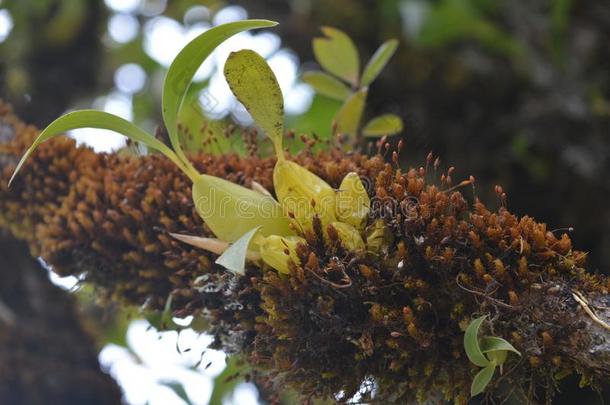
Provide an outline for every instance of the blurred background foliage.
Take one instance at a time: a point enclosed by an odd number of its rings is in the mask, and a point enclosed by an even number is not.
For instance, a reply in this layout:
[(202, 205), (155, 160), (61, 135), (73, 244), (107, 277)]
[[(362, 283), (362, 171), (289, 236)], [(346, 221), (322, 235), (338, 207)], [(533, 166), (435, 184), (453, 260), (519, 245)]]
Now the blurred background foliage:
[[(336, 26), (351, 36), (365, 62), (383, 42), (393, 37), (401, 41), (396, 54), (369, 92), (366, 120), (388, 111), (403, 118), (405, 131), (391, 141), (406, 140), (405, 165), (421, 165), (430, 150), (439, 155), (446, 166), (455, 166), (457, 177), (477, 176), (477, 195), (492, 206), (496, 198), (492, 186), (500, 183), (508, 195), (509, 208), (519, 214), (533, 216), (550, 224), (550, 229), (574, 227), (572, 234), (576, 246), (589, 251), (590, 270), (610, 272), (610, 105), (610, 4), (605, 0), (239, 0), (0, 0), (0, 96), (11, 102), (24, 120), (43, 126), (69, 108), (92, 106), (121, 115), (152, 131), (160, 121), (161, 80), (172, 59), (187, 41), (215, 24), (248, 17), (279, 20), (276, 30), (243, 34), (221, 48), (200, 71), (191, 90), (192, 102), (182, 115), (184, 131), (191, 135), (191, 148), (216, 153), (243, 151), (243, 144), (227, 140), (222, 134), (235, 131), (233, 124), (250, 125), (250, 118), (231, 96), (219, 70), (230, 50), (252, 47), (268, 59), (285, 94), (289, 128), (325, 139), (330, 136), (332, 120), (341, 103), (316, 94), (299, 77), (304, 71), (318, 70), (310, 44), (322, 25)], [(115, 336), (124, 336), (129, 321), (105, 340), (129, 347)], [(109, 138), (115, 142), (93, 143), (100, 150), (123, 145), (122, 138)], [(180, 396), (180, 389), (169, 385)]]

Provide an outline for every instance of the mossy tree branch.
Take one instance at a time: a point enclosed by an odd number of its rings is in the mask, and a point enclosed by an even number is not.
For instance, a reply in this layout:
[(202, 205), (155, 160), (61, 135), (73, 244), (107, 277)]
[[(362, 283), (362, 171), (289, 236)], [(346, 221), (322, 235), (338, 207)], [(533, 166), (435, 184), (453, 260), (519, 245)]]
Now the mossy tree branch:
[[(375, 202), (369, 222), (382, 218), (385, 237), (380, 239), (380, 254), (351, 255), (339, 242), (327, 244), (316, 224), (298, 249), (299, 261), (285, 277), (272, 270), (250, 267), (245, 277), (236, 277), (213, 264), (216, 257), (172, 240), (170, 232), (212, 237), (193, 208), (188, 180), (170, 162), (158, 156), (130, 157), (94, 153), (87, 148), (75, 148), (73, 141), (58, 139), (41, 146), (9, 191), (4, 182), (0, 185), (0, 226), (29, 242), (32, 252), (43, 256), (59, 274), (86, 274), (86, 279), (96, 285), (101, 293), (131, 303), (161, 309), (171, 293), (175, 315), (206, 315), (219, 347), (243, 354), (275, 384), (287, 383), (307, 398), (324, 397), (345, 400), (361, 391), (366, 399), (374, 390), (376, 399), (401, 402), (443, 397), (464, 403), (476, 368), (468, 362), (462, 347), (463, 329), (476, 314), (491, 314), (485, 331), (507, 339), (524, 355), (521, 360), (512, 357), (490, 387), (498, 393), (505, 383), (532, 401), (546, 393), (551, 395), (560, 376), (577, 373), (597, 388), (610, 378), (610, 333), (602, 325), (609, 322), (609, 279), (584, 271), (586, 254), (574, 250), (568, 235), (557, 235), (529, 217), (517, 218), (502, 207), (494, 213), (477, 201), (471, 203), (451, 185), (450, 171), (438, 185), (428, 183), (425, 169), (402, 172), (379, 158), (333, 151), (314, 156), (306, 151), (295, 159), (336, 187), (347, 172), (355, 171), (370, 181), (366, 189)], [(247, 186), (254, 180), (271, 190), (273, 159), (229, 156), (215, 157), (193, 156), (197, 169)], [(1, 146), (2, 179), (9, 179), (16, 158), (37, 133), (16, 120), (4, 106), (1, 121), (17, 130), (20, 137)], [(601, 324), (573, 296), (580, 293)]]

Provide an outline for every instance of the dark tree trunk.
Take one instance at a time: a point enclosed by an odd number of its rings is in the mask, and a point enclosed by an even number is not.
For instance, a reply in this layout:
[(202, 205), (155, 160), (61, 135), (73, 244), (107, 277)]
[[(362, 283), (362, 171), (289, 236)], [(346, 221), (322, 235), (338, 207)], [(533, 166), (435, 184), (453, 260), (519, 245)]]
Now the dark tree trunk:
[(5, 234), (0, 234), (0, 404), (101, 404), (120, 404), (121, 393), (114, 381), (100, 369), (97, 359), (97, 352), (92, 338), (84, 329), (77, 312), (74, 297), (51, 284), (44, 269), (30, 254), (26, 243), (15, 240)]

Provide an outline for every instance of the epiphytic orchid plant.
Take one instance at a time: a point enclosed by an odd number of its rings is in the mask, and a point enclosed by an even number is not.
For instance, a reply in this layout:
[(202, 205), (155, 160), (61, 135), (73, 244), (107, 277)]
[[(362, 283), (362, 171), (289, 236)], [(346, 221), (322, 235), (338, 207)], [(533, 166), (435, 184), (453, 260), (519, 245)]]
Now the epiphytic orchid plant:
[[(324, 233), (330, 227), (335, 231), (345, 248), (356, 252), (365, 250), (365, 244), (361, 236), (370, 208), (370, 200), (362, 182), (356, 173), (350, 173), (343, 179), (340, 189), (336, 191), (322, 179), (301, 166), (285, 158), (283, 149), (284, 119), (283, 95), (273, 72), (263, 58), (251, 49), (231, 53), (225, 65), (224, 72), (231, 90), (273, 142), (277, 158), (273, 173), (273, 181), (276, 194), (283, 212), (291, 218), (292, 228), (299, 234), (312, 230), (314, 219), (319, 219)], [(282, 273), (288, 273), (290, 261), (299, 261), (295, 252), (297, 243), (305, 243), (305, 239), (298, 236), (274, 234), (258, 240), (259, 251), (263, 261)], [(219, 259), (223, 264), (225, 257), (233, 257), (241, 263), (241, 258), (247, 254), (232, 249), (245, 249), (249, 239), (254, 238), (255, 232), (245, 234), (243, 244), (237, 243)]]
[[(163, 119), (168, 132), (171, 148), (150, 134), (142, 130), (130, 122), (109, 113), (92, 110), (83, 110), (71, 112), (57, 119), (44, 129), (25, 153), (11, 178), (11, 182), (34, 150), (44, 141), (73, 129), (84, 128), (97, 128), (115, 131), (160, 152), (177, 165), (193, 183), (192, 194), (196, 210), (217, 238), (203, 238), (184, 235), (173, 235), (178, 239), (221, 255), (216, 262), (237, 274), (244, 274), (246, 260), (261, 261), (282, 273), (289, 273), (291, 262), (297, 262), (296, 245), (306, 241), (300, 235), (310, 229), (316, 216), (320, 221), (326, 234), (331, 228), (347, 249), (355, 252), (364, 251), (366, 246), (362, 236), (370, 208), (370, 200), (356, 172), (348, 174), (337, 192), (317, 176), (295, 163), (285, 159), (282, 143), (284, 134), (283, 97), (275, 76), (263, 58), (251, 50), (243, 50), (231, 54), (226, 63), (224, 72), (231, 89), (274, 144), (277, 158), (273, 179), (277, 200), (264, 190), (249, 189), (220, 178), (199, 173), (188, 159), (182, 148), (178, 131), (178, 116), (191, 82), (199, 67), (217, 46), (233, 35), (245, 30), (276, 26), (275, 22), (264, 20), (246, 20), (221, 25), (211, 29), (197, 37), (182, 49), (169, 68), (163, 87)], [(375, 229), (370, 236), (372, 247), (377, 238)]]

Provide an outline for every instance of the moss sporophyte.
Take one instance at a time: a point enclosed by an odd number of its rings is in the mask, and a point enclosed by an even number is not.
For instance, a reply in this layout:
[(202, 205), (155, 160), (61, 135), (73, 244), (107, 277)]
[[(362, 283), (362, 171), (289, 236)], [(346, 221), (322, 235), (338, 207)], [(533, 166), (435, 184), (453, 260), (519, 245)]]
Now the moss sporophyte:
[[(198, 213), (218, 239), (199, 238), (177, 234), (179, 239), (221, 254), (217, 263), (238, 274), (244, 274), (246, 260), (261, 261), (282, 273), (288, 273), (291, 262), (299, 261), (295, 253), (298, 243), (305, 243), (305, 233), (314, 231), (317, 222), (327, 243), (340, 243), (356, 255), (366, 250), (362, 235), (370, 209), (370, 201), (362, 183), (356, 173), (348, 173), (338, 191), (316, 175), (284, 156), (283, 143), (284, 129), (283, 96), (275, 75), (261, 56), (250, 50), (234, 51), (225, 62), (224, 73), (232, 91), (272, 141), (276, 152), (277, 162), (273, 171), (273, 183), (277, 198), (210, 175), (198, 173), (182, 149), (178, 128), (178, 115), (195, 72), (214, 49), (227, 38), (244, 30), (275, 26), (274, 22), (263, 20), (249, 20), (225, 24), (211, 29), (193, 40), (180, 52), (169, 68), (163, 87), (163, 119), (168, 132), (171, 148), (126, 120), (104, 112), (89, 110), (71, 112), (57, 119), (44, 130), (26, 152), (16, 169), (13, 178), (26, 160), (39, 144), (52, 137), (72, 129), (87, 127), (100, 128), (117, 131), (162, 153), (179, 167), (192, 181), (192, 198)], [(335, 237), (333, 241), (328, 240), (330, 234)]]

